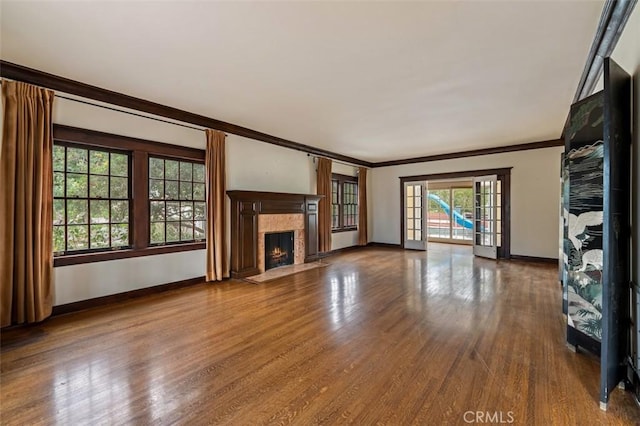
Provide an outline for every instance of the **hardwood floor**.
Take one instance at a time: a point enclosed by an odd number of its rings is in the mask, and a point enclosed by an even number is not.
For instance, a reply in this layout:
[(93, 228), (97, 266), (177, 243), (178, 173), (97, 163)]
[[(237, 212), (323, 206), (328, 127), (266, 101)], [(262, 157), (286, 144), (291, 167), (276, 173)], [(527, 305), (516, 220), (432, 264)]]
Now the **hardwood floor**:
[(257, 424), (292, 423), (304, 425), (321, 423), (463, 425), (478, 420), (529, 425), (603, 425), (640, 424), (640, 411), (629, 394), (616, 388), (606, 414), (598, 409), (599, 365), (592, 356), (572, 353), (565, 346), (565, 323), (561, 310), (561, 294), (554, 265), (474, 259), (467, 246), (433, 245), (428, 253), (376, 248), (349, 251), (325, 259), (331, 265), (258, 285), (238, 281), (192, 286), (115, 305), (53, 318), (38, 326), (3, 332), (1, 355), (1, 423), (6, 424)]

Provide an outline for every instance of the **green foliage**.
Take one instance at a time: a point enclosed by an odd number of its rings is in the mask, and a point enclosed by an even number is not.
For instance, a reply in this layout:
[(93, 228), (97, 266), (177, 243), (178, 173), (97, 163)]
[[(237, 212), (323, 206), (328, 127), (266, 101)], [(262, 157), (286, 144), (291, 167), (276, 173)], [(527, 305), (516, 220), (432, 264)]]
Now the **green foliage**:
[(201, 183), (194, 183), (193, 186), (193, 199), (196, 200), (205, 200), (205, 184)]
[(102, 151), (96, 151), (92, 150), (90, 153), (90, 173), (94, 174), (105, 175), (109, 174), (109, 153)]
[(54, 145), (53, 156), (53, 171), (65, 171), (65, 148), (58, 145)]
[(193, 164), (193, 181), (195, 182), (199, 182), (204, 183), (205, 181), (205, 166), (201, 164)]
[(54, 226), (53, 229), (53, 238), (54, 236), (53, 251), (56, 253), (65, 251), (65, 243), (64, 226)]
[[(54, 207), (53, 211), (54, 235), (54, 251), (59, 252), (125, 246), (129, 246), (129, 155), (120, 153), (54, 145), (53, 159), (54, 177)], [(205, 165), (189, 162), (149, 157), (150, 239), (150, 243), (162, 243), (204, 239), (206, 219), (205, 202)]]
[(180, 205), (180, 218), (183, 220), (188, 220), (192, 219), (193, 215), (193, 203), (189, 202), (181, 202)]
[(110, 174), (113, 176), (117, 176), (128, 177), (128, 156), (124, 154), (110, 153), (110, 160), (111, 161), (110, 168)]
[(110, 198), (115, 198), (124, 199), (128, 198), (128, 179), (119, 177), (110, 177)]
[(166, 202), (166, 208), (165, 206), (166, 216), (167, 220), (172, 221), (176, 221), (180, 219), (180, 203), (178, 202)]
[(87, 197), (88, 193), (88, 176), (85, 174), (67, 173), (66, 177), (67, 177), (66, 181), (67, 187), (66, 186), (67, 194), (67, 198), (80, 197)]
[(180, 233), (179, 226), (180, 228), (179, 222), (167, 222), (166, 225), (166, 241), (169, 242), (176, 242), (180, 240)]
[(111, 231), (112, 247), (120, 247), (129, 245), (129, 228), (128, 224), (116, 224), (111, 226)]
[(193, 168), (192, 163), (186, 162), (180, 162), (179, 168), (180, 172), (180, 180), (183, 181), (190, 181), (192, 180), (193, 172)]
[(191, 182), (188, 182), (180, 181), (179, 188), (180, 186), (180, 199), (183, 200), (191, 200), (193, 195), (193, 186)]
[(150, 241), (152, 244), (161, 243), (165, 242), (165, 222), (152, 222), (151, 225), (150, 232), (151, 236), (150, 237)]
[(68, 172), (86, 173), (88, 170), (88, 152), (86, 149), (72, 148), (67, 148), (67, 159), (66, 163)]
[(164, 199), (164, 180), (154, 179), (150, 179), (149, 184), (149, 199)]
[[(451, 206), (454, 211), (458, 211), (462, 214), (466, 213), (471, 214), (473, 211), (473, 188), (455, 188), (452, 190), (453, 198), (453, 203), (451, 203), (449, 192), (449, 189), (431, 190), (429, 192), (440, 197), (443, 201)], [(429, 199), (428, 208), (428, 212), (433, 213), (442, 212), (443, 210), (435, 200)]]
[(87, 225), (68, 225), (67, 228), (67, 250), (80, 250), (89, 248), (88, 227)]
[(165, 221), (165, 201), (150, 201), (150, 218), (152, 222), (159, 221)]
[(203, 202), (195, 202), (194, 205), (194, 219), (197, 220), (202, 220), (202, 221), (206, 220), (206, 212), (205, 203)]
[[(128, 171), (129, 155), (96, 150), (92, 150), (54, 145), (53, 161), (54, 173), (54, 203), (53, 207), (54, 239), (53, 243), (55, 252), (125, 246), (129, 246), (129, 230)], [(123, 199), (109, 200), (110, 197)]]
[(129, 201), (123, 200), (111, 200), (111, 222), (116, 223), (127, 223), (129, 220)]
[(54, 179), (54, 197), (64, 197), (65, 185), (65, 174), (62, 172), (54, 172), (53, 181)]
[(179, 195), (178, 186), (179, 182), (175, 181), (166, 181), (165, 184), (165, 198), (168, 199), (174, 200), (179, 199)]
[(87, 200), (75, 200), (71, 199), (66, 201), (67, 211), (67, 224), (88, 224), (88, 215)]
[(165, 163), (165, 178), (167, 179), (178, 180), (179, 174), (178, 176), (179, 163), (178, 161), (170, 160), (166, 160)]
[(586, 309), (580, 309), (577, 311), (577, 315), (584, 319), (584, 323), (580, 328), (584, 331), (591, 335), (597, 337), (595, 338), (601, 339), (602, 331), (602, 314)]
[(162, 159), (151, 157), (149, 160), (149, 177), (153, 179), (164, 179), (164, 160)]
[(100, 225), (91, 225), (90, 229), (91, 245), (92, 248), (102, 248), (109, 247), (109, 225), (102, 224)]
[(110, 200), (90, 200), (91, 218), (91, 224), (104, 223), (109, 223)]
[(92, 198), (109, 198), (109, 176), (90, 175), (90, 183), (89, 196)]

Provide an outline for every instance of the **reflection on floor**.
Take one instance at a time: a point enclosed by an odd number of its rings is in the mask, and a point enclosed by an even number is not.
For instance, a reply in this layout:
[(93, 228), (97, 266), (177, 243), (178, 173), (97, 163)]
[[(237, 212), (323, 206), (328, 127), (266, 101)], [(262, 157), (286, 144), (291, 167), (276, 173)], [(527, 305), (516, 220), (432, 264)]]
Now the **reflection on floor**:
[(245, 278), (245, 281), (256, 283), (262, 283), (274, 280), (275, 279), (284, 277), (308, 270), (327, 266), (327, 264), (319, 261), (315, 262), (293, 265), (288, 265), (270, 269), (261, 274), (256, 275)]
[(607, 414), (598, 409), (599, 363), (588, 355), (571, 353), (565, 346), (565, 320), (561, 312), (561, 296), (555, 266), (474, 258), (469, 247), (430, 244), (428, 253), (371, 247), (331, 256), (327, 267), (308, 270), (258, 286), (241, 281), (197, 285), (112, 306), (54, 318), (41, 325), (2, 333), (1, 372), (2, 424), (56, 423), (61, 424), (256, 424), (293, 423), (303, 425), (320, 423), (462, 425), (479, 418), (525, 425), (595, 425), (640, 424), (640, 414), (628, 392), (614, 390)]

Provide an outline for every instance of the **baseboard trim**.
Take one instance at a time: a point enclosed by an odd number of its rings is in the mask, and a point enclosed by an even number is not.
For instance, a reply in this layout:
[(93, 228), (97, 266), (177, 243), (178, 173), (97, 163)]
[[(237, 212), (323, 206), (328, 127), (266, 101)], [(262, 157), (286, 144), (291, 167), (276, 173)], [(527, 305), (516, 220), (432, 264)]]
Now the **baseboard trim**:
[(52, 317), (80, 311), (102, 306), (121, 302), (132, 299), (168, 291), (205, 282), (205, 277), (201, 276), (150, 287), (143, 288), (85, 300), (54, 306), (52, 312)]
[(374, 247), (393, 248), (400, 249), (402, 248), (401, 244), (388, 243), (374, 242), (369, 242), (367, 245), (367, 246)]
[(337, 254), (355, 250), (358, 249), (364, 248), (366, 246), (355, 245), (354, 246), (350, 246), (344, 247), (337, 249), (335, 249), (325, 253), (324, 254), (323, 258)]
[(319, 260), (333, 255), (364, 248), (369, 247), (373, 247), (396, 248), (401, 248), (400, 244), (381, 243), (373, 242), (368, 242), (365, 246), (357, 245), (349, 246), (333, 250), (326, 252), (318, 254)]
[(521, 255), (511, 254), (510, 260), (519, 261), (533, 262), (540, 263), (555, 264), (557, 265), (559, 261), (558, 258), (537, 257), (533, 256)]

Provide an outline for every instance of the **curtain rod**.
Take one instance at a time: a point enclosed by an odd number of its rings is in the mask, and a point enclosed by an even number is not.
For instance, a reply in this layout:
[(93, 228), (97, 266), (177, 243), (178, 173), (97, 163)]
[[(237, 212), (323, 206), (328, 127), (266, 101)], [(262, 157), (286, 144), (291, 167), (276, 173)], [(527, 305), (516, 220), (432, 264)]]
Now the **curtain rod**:
[(205, 131), (205, 128), (197, 127), (185, 124), (167, 120), (130, 111), (104, 105), (84, 100), (69, 97), (57, 94), (54, 94), (55, 97), (72, 101), (84, 104), (98, 107), (109, 110), (123, 113), (139, 117), (157, 121), (178, 126), (200, 131)]
[(358, 168), (363, 167), (367, 169), (371, 168), (354, 164), (342, 161), (333, 159), (326, 157), (320, 156), (313, 154), (307, 153), (307, 157), (312, 157), (315, 163), (315, 159), (320, 158), (326, 158), (336, 163), (343, 164), (349, 166)]
[[(153, 116), (134, 112), (127, 110), (92, 102), (85, 100), (67, 96), (61, 95), (54, 91), (54, 97), (76, 102), (109, 110), (152, 120), (182, 127), (205, 132), (206, 128), (202, 127), (198, 127), (174, 121), (172, 121)], [(0, 80), (0, 84), (2, 84), (2, 80)], [(229, 135), (225, 133), (225, 137)]]

